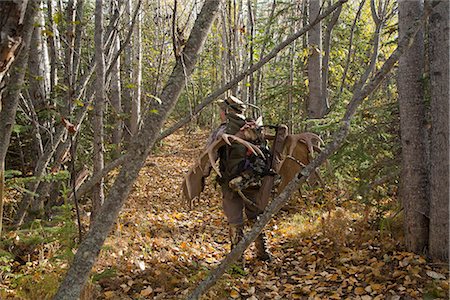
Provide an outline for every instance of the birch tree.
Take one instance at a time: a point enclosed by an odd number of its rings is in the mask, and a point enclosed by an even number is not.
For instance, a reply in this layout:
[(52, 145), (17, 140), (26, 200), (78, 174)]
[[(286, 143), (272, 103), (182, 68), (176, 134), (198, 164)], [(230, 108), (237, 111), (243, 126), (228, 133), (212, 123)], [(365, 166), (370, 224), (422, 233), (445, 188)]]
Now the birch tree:
[(133, 77), (133, 90), (132, 98), (131, 113), (130, 128), (132, 135), (135, 135), (138, 131), (141, 118), (141, 99), (142, 69), (142, 36), (141, 32), (142, 28), (142, 17), (143, 11), (139, 5), (138, 9), (138, 13), (135, 26), (134, 26), (132, 49), (133, 57), (132, 55)]

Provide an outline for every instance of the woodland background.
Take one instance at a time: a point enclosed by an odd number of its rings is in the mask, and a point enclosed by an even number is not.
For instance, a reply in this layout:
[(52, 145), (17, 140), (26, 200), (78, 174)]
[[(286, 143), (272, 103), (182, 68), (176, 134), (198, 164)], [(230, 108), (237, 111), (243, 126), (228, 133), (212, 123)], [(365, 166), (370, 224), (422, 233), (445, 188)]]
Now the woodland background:
[[(448, 298), (449, 172), (449, 1), (391, 0), (334, 1), (276, 0), (220, 0), (32, 1), (0, 1), (0, 182), (0, 299), (37, 299), (147, 299), (195, 298), (202, 294), (211, 299), (346, 299)], [(231, 93), (260, 108), (249, 112), (262, 115), (266, 124), (287, 124), (291, 132), (312, 131), (325, 140), (324, 150), (304, 172), (320, 167), (324, 183), (317, 186), (298, 185), (305, 180), (302, 173), (273, 204), (273, 210), (248, 232), (248, 242), (230, 252), (220, 200), (212, 176), (197, 206), (188, 210), (179, 195), (183, 175), (201, 152), (210, 130), (219, 124), (218, 109), (212, 102)], [(228, 267), (265, 225), (276, 261), (264, 264), (253, 259), (250, 251), (244, 252), (249, 262), (245, 269)]]

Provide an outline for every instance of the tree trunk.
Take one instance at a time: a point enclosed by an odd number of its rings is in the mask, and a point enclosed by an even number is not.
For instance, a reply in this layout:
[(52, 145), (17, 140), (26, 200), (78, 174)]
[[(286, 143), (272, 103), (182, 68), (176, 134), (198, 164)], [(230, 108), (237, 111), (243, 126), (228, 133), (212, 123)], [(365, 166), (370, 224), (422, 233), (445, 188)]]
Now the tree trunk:
[(112, 228), (123, 204), (131, 189), (133, 183), (137, 177), (139, 172), (157, 137), (165, 119), (173, 108), (184, 86), (185, 81), (192, 73), (200, 50), (203, 45), (219, 7), (221, 0), (207, 0), (196, 20), (190, 36), (182, 52), (183, 60), (178, 60), (161, 95), (161, 104), (155, 103), (151, 109), (156, 109), (158, 114), (147, 114), (142, 127), (129, 149), (131, 159), (126, 161), (112, 187), (107, 200), (102, 207), (85, 239), (80, 245), (73, 262), (54, 299), (74, 299), (78, 297), (88, 277), (92, 267), (108, 234)]
[(353, 39), (356, 26), (357, 22), (359, 19), (362, 12), (362, 9), (364, 5), (365, 1), (366, 0), (361, 0), (360, 4), (357, 11), (356, 15), (351, 27), (349, 41), (348, 53), (347, 54), (346, 61), (343, 74), (342, 77), (338, 95), (337, 95), (336, 99), (339, 99), (341, 94), (342, 94), (344, 88), (348, 70), (350, 65), (350, 61), (352, 54)]
[(328, 86), (329, 64), (329, 60), (331, 48), (331, 37), (332, 31), (338, 20), (342, 10), (342, 5), (334, 12), (330, 21), (327, 26), (324, 36), (324, 44), (323, 46), (324, 50), (324, 54), (322, 64), (322, 85), (321, 90), (322, 94), (321, 99), (326, 103), (327, 109), (326, 113), (328, 112), (328, 108), (330, 107), (329, 103), (328, 94)]
[[(254, 63), (254, 37), (255, 33), (254, 26), (255, 23), (256, 9), (253, 13), (253, 7), (252, 0), (247, 0), (248, 14), (248, 28), (249, 32), (247, 33), (248, 39), (248, 54), (249, 56), (248, 61), (248, 65), (251, 67)], [(254, 77), (252, 72), (248, 77), (248, 103), (255, 105), (255, 94)], [(254, 115), (252, 116), (256, 119), (258, 117), (259, 112), (253, 111)]]
[[(408, 251), (423, 253), (428, 246), (428, 225), (429, 207), (427, 186), (428, 182), (427, 173), (427, 143), (425, 117), (426, 109), (423, 97), (423, 89), (422, 80), (424, 61), (423, 30), (420, 30), (412, 46), (399, 60), (398, 81), (402, 154), (400, 185), (400, 194), (405, 214), (405, 238)], [(403, 37), (413, 20), (423, 15), (423, 0), (401, 0), (399, 4), (399, 37)]]
[[(318, 22), (308, 33), (308, 47), (309, 51), (308, 64), (308, 79), (309, 93), (307, 113), (308, 113), (308, 118), (322, 118), (325, 114), (329, 107), (322, 97), (322, 37), (321, 22)], [(310, 0), (309, 5), (309, 23), (311, 23), (318, 17), (321, 7), (321, 0)]]
[[(124, 139), (128, 144), (131, 140), (132, 132), (131, 130), (132, 126), (131, 124), (132, 106), (132, 47), (126, 47), (124, 53), (124, 64), (123, 77), (122, 77), (124, 85), (123, 96), (123, 110), (125, 115), (124, 126)], [(132, 28), (131, 25), (131, 0), (126, 0), (125, 3), (126, 7), (125, 16), (125, 21), (126, 27)]]
[(7, 73), (17, 54), (23, 38), (23, 30), (19, 30), (24, 21), (24, 15), (27, 5), (27, 1), (1, 1), (0, 4), (0, 111), (2, 104), (2, 92), (4, 88), (4, 78)]
[[(94, 106), (93, 123), (94, 140), (93, 141), (93, 162), (94, 166), (93, 171), (94, 176), (102, 172), (104, 165), (104, 159), (103, 155), (104, 151), (103, 144), (103, 137), (104, 133), (103, 126), (103, 114), (105, 98), (105, 61), (104, 54), (103, 31), (103, 14), (102, 10), (103, 6), (103, 0), (96, 0), (95, 13), (95, 48), (96, 70), (96, 86)], [(92, 207), (91, 224), (103, 204), (104, 200), (103, 180), (100, 180), (96, 185), (93, 192)]]
[(132, 48), (133, 56), (132, 64), (133, 66), (133, 90), (132, 101), (130, 127), (131, 132), (133, 136), (138, 132), (141, 119), (141, 93), (142, 71), (142, 40), (141, 35), (142, 19), (142, 15), (143, 11), (138, 7), (139, 11), (137, 17), (136, 23), (134, 27)]
[(429, 19), (429, 49), (431, 92), (431, 120), (432, 124), (431, 131), (430, 168), (430, 202), (429, 255), (434, 260), (449, 261), (449, 255), (449, 167), (449, 54), (449, 2), (445, 0), (432, 2), (439, 3), (435, 8)]
[[(0, 18), (0, 22), (7, 21), (7, 23), (1, 27), (1, 35), (2, 37), (5, 29), (6, 37), (10, 34), (14, 24), (16, 25), (15, 35), (11, 38), (17, 39), (22, 45), (22, 51), (15, 65), (16, 70), (12, 75), (10, 79), (10, 87), (7, 91), (5, 103), (0, 111), (0, 203), (0, 237), (2, 228), (4, 181), (5, 161), (7, 150), (9, 146), (11, 133), (15, 122), (15, 118), (18, 105), (19, 95), (22, 86), (24, 82), (25, 70), (28, 60), (29, 47), (33, 30), (33, 26), (39, 1), (32, 1), (25, 7), (21, 7), (15, 14), (5, 15), (9, 17)], [(11, 66), (12, 60), (17, 55), (14, 50), (8, 60), (5, 60), (5, 57), (1, 57), (0, 64), (0, 84), (4, 76)], [(4, 13), (9, 13), (5, 8), (11, 3), (0, 2), (0, 17)], [(5, 41), (0, 41), (0, 49), (2, 54), (6, 51), (13, 51), (2, 43)], [(24, 22), (22, 23), (21, 18), (22, 13), (21, 9), (25, 9)], [(19, 24), (23, 24), (21, 30), (18, 29)], [(12, 12), (13, 7), (8, 7)], [(17, 20), (12, 18), (16, 16)]]
[[(120, 60), (117, 60), (116, 63), (113, 63), (111, 75), (111, 92), (110, 96), (113, 113), (113, 120), (112, 143), (114, 146), (114, 151), (113, 156), (116, 158), (120, 156), (121, 150), (121, 146), (123, 130), (122, 111), (121, 87), (120, 64)], [(119, 52), (120, 46), (120, 38), (117, 33), (113, 46), (115, 55)]]
[(58, 47), (58, 43), (57, 43), (59, 35), (57, 27), (53, 21), (53, 0), (47, 0), (47, 19), (48, 21), (47, 30), (52, 33), (48, 37), (49, 52), (50, 66), (50, 90), (51, 92), (55, 91), (55, 87), (58, 81), (57, 68), (57, 64), (60, 58), (58, 54), (59, 54)]
[(28, 62), (29, 70), (29, 93), (35, 109), (38, 112), (45, 108), (49, 89), (48, 82), (49, 84), (48, 67), (48, 53), (46, 44), (42, 30), (45, 26), (45, 22), (42, 9), (39, 9), (37, 18), (39, 23), (34, 29), (31, 42), (29, 64)]

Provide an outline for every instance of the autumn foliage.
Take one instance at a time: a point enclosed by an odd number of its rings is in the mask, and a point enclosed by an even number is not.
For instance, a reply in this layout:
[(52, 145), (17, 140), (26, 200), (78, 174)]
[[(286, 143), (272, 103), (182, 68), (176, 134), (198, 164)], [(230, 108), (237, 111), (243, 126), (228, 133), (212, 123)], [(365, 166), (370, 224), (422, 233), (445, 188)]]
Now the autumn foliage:
[[(429, 263), (424, 257), (404, 251), (399, 215), (387, 215), (382, 218), (374, 213), (374, 208), (349, 197), (332, 185), (303, 189), (301, 194), (294, 195), (288, 205), (272, 220), (267, 229), (270, 248), (275, 258), (273, 262), (265, 263), (256, 260), (252, 251), (247, 250), (245, 256), (247, 263), (245, 269), (235, 266), (205, 295), (204, 299), (399, 299), (411, 298), (448, 299), (448, 269), (443, 265)], [(180, 185), (182, 177), (202, 148), (208, 133), (201, 131), (188, 136), (180, 132), (170, 137), (156, 149), (142, 170), (129, 199), (104, 247), (83, 294), (83, 299), (183, 299), (230, 250), (226, 227), (226, 221), (221, 208), (221, 197), (212, 177), (207, 182), (205, 192), (193, 209), (186, 208), (180, 198)], [(7, 238), (1, 243), (0, 262), (0, 299), (49, 299), (55, 291), (76, 249), (75, 239), (77, 235), (72, 209), (60, 209), (53, 218), (53, 223), (36, 222), (27, 230), (9, 232)], [(89, 217), (84, 215), (83, 219), (86, 225)]]

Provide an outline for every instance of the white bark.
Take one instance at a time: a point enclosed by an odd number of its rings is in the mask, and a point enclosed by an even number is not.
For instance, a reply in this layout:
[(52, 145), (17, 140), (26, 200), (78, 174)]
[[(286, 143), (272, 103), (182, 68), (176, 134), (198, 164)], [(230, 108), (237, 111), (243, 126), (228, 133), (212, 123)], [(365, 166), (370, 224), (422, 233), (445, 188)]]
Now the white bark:
[(133, 88), (132, 101), (130, 127), (131, 132), (133, 136), (138, 132), (141, 119), (141, 95), (142, 73), (142, 37), (141, 33), (142, 21), (142, 16), (143, 12), (139, 7), (136, 23), (133, 29), (134, 30), (132, 47), (133, 59), (132, 63), (133, 67)]

